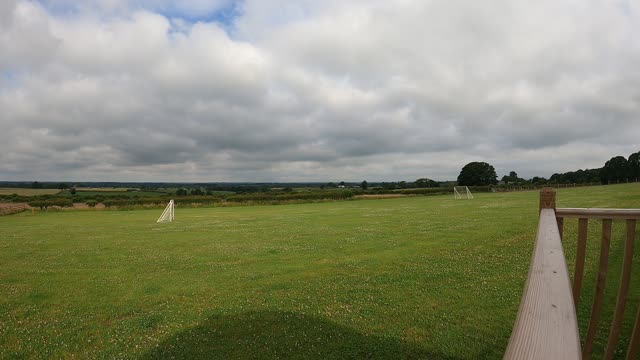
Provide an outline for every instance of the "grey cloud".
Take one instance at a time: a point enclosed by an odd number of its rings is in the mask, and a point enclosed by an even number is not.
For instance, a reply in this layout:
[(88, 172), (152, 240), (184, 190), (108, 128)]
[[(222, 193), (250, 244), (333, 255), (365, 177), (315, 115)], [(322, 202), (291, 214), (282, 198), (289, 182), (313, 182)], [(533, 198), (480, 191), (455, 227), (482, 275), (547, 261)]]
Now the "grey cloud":
[(202, 14), (230, 5), (227, 1), (199, 2), (193, 8), (171, 9), (168, 1), (89, 1), (70, 15), (57, 15), (61, 7), (75, 6), (69, 2), (56, 7), (49, 2), (8, 1), (0, 7), (0, 179), (156, 180), (161, 181), (412, 180), (419, 177), (454, 179), (466, 161), (487, 161), (495, 165), (499, 173), (515, 170), (522, 176), (550, 176), (552, 172), (599, 166), (611, 156), (639, 151), (640, 77), (636, 68), (640, 60), (640, 10), (632, 2), (623, 7), (607, 1), (574, 2), (543, 0), (534, 4), (523, 0), (470, 4), (466, 2), (311, 1), (247, 0), (240, 5), (240, 15), (231, 26), (232, 36), (217, 23), (188, 23), (161, 13)]
[(28, 3), (9, 0), (0, 5), (0, 72), (8, 72), (27, 71), (31, 68), (43, 66), (53, 58), (60, 42), (50, 32), (48, 15), (39, 6)]

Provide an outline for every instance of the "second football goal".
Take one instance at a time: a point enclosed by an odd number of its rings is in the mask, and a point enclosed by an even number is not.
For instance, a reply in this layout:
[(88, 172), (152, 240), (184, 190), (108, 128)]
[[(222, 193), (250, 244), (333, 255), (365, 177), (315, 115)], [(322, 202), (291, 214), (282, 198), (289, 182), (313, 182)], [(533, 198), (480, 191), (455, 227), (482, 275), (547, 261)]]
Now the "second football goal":
[(454, 186), (454, 199), (472, 199), (474, 198), (472, 194), (467, 186)]

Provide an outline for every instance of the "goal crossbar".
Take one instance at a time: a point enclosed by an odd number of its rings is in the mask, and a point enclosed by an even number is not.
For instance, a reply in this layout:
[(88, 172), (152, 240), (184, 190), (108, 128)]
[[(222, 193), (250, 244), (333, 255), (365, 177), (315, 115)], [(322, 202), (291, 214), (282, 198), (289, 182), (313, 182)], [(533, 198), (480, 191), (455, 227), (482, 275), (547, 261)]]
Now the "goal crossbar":
[(164, 210), (160, 217), (159, 217), (157, 221), (158, 223), (163, 222), (172, 222), (174, 219), (174, 208), (175, 208), (174, 204), (174, 200), (170, 200), (169, 204), (167, 206)]

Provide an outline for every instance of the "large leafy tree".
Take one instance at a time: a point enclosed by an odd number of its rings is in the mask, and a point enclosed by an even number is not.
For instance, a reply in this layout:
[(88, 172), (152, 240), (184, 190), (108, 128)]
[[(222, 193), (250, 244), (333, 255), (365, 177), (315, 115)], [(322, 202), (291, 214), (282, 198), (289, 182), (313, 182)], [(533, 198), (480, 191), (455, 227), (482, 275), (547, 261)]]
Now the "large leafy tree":
[(602, 183), (617, 183), (629, 180), (630, 174), (630, 169), (628, 161), (622, 156), (616, 156), (607, 161), (602, 169), (600, 174), (601, 176)]
[(472, 162), (465, 165), (462, 169), (457, 179), (458, 185), (467, 186), (478, 186), (496, 184), (497, 182), (497, 175), (494, 167), (486, 162)]
[(510, 171), (509, 175), (506, 175), (502, 177), (501, 181), (505, 182), (506, 183), (517, 183), (521, 182), (522, 179), (519, 178), (517, 173), (514, 171)]
[(640, 179), (640, 151), (637, 152), (632, 154), (631, 154), (628, 159), (629, 175), (631, 180), (635, 181), (639, 181)]

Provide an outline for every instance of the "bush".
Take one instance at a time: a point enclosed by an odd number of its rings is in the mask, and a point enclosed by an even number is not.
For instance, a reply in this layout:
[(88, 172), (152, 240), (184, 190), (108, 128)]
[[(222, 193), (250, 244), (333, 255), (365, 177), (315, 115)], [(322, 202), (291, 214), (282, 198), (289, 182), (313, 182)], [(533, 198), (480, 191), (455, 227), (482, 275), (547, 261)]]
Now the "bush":
[(50, 206), (69, 207), (73, 207), (73, 201), (69, 199), (63, 198), (57, 198), (49, 201), (50, 205)]
[(33, 201), (28, 203), (29, 205), (30, 206), (34, 208), (39, 208), (42, 210), (46, 210), (49, 205), (48, 201), (38, 200), (37, 201)]
[(43, 200), (39, 200), (28, 202), (29, 206), (39, 208), (43, 210), (47, 210), (49, 206), (69, 207), (73, 207), (73, 203), (71, 200), (64, 198), (52, 198), (54, 199)]

